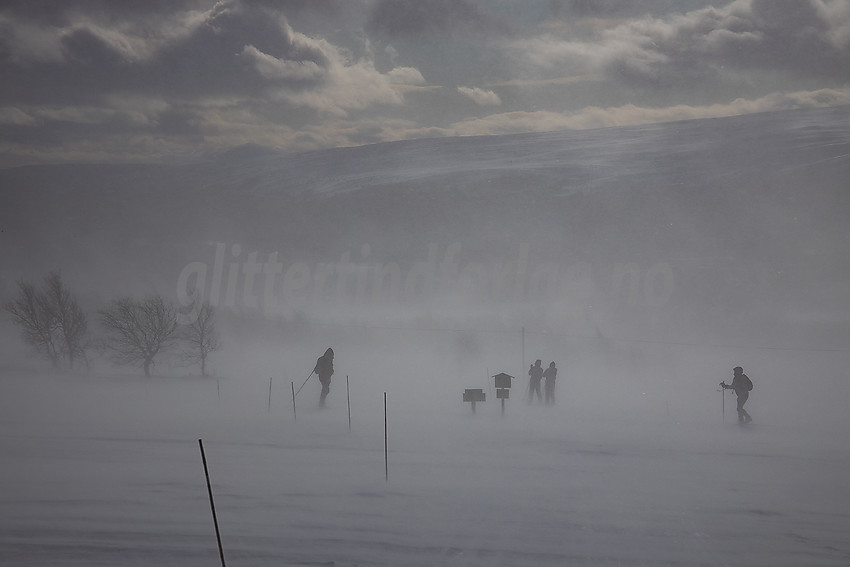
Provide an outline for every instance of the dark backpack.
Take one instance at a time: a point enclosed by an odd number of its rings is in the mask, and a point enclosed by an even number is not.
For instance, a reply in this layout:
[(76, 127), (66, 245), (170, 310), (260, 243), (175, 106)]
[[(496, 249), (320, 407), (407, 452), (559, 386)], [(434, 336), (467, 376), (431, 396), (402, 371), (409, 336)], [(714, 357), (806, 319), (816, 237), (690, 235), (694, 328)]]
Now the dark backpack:
[(753, 383), (752, 382), (746, 374), (742, 375), (742, 381), (744, 386), (747, 391), (752, 391), (753, 387)]

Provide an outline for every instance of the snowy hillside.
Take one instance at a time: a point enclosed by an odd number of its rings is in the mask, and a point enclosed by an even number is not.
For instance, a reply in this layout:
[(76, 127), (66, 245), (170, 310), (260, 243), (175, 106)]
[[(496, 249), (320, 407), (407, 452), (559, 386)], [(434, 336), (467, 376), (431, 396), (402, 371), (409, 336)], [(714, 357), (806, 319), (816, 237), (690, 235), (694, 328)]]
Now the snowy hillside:
[[(713, 334), (744, 336), (800, 326), (804, 335), (834, 346), (847, 338), (836, 334), (850, 301), (847, 219), (850, 211), (846, 181), (850, 176), (850, 109), (843, 107), (598, 130), (493, 137), (420, 140), (288, 155), (251, 145), (186, 165), (54, 165), (0, 170), (3, 276), (7, 291), (14, 280), (60, 269), (81, 287), (106, 298), (123, 292), (174, 292), (180, 271), (191, 261), (213, 264), (216, 242), (240, 250), (226, 259), (244, 263), (252, 250), (262, 259), (277, 251), (283, 265), (335, 263), (347, 252), (352, 264), (399, 264), (404, 273), (429, 256), (429, 245), (435, 245), (438, 262), (454, 242), (460, 267), (481, 263), (517, 271), (525, 253), (528, 271), (553, 264), (561, 275), (554, 285), (570, 288), (576, 278), (592, 291), (554, 293), (559, 299), (594, 311), (581, 319), (588, 329), (620, 324), (633, 334), (651, 323), (662, 337), (691, 332), (696, 320)], [(464, 284), (484, 303), (500, 305), (529, 293), (494, 293), (481, 278)], [(539, 296), (552, 304), (553, 294)]]

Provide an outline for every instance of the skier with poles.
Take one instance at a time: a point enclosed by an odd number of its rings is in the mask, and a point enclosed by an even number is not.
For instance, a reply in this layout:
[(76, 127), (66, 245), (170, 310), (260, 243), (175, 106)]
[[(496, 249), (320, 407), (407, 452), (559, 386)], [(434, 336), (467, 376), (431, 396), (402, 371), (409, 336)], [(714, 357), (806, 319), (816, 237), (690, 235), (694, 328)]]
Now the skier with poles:
[(317, 375), (322, 386), (319, 405), (321, 407), (325, 407), (325, 400), (329, 392), (329, 387), (334, 370), (333, 366), (334, 352), (332, 348), (328, 348), (324, 354), (318, 358), (315, 366), (313, 372)]
[(732, 389), (735, 391), (737, 398), (737, 410), (739, 423), (750, 423), (752, 419), (748, 412), (744, 408), (744, 404), (748, 401), (749, 393), (753, 388), (753, 384), (747, 375), (743, 373), (743, 367), (735, 367), (733, 370), (733, 378), (732, 383), (728, 385), (724, 381), (719, 384), (723, 390)]

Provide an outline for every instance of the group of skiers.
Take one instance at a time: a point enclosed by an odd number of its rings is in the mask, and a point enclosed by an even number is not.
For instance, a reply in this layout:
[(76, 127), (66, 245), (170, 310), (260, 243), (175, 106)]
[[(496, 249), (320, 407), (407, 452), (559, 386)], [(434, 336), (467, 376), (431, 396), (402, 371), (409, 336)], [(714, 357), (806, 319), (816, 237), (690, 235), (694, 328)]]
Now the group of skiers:
[(542, 367), (542, 361), (538, 359), (530, 367), (528, 373), (529, 377), (528, 400), (530, 404), (536, 396), (538, 402), (544, 401), (544, 397), (541, 394), (541, 381), (545, 380), (544, 388), (546, 405), (554, 405), (555, 401), (555, 381), (557, 377), (557, 368), (553, 360), (545, 371)]
[[(536, 396), (537, 402), (543, 402), (547, 405), (555, 405), (555, 383), (558, 373), (554, 360), (549, 364), (548, 368), (544, 369), (541, 360), (537, 359), (530, 367), (528, 373), (529, 377), (528, 398), (530, 404)], [(733, 379), (731, 384), (726, 384), (724, 380), (720, 385), (723, 390), (730, 389), (735, 391), (737, 398), (737, 407), (738, 419), (740, 423), (748, 423), (752, 421), (751, 415), (743, 408), (749, 397), (749, 393), (753, 388), (753, 383), (743, 371), (742, 367), (738, 366), (733, 369)], [(319, 403), (320, 407), (324, 407), (334, 370), (333, 364), (334, 352), (332, 348), (328, 348), (322, 356), (318, 358), (313, 371), (317, 376), (322, 386)], [(544, 382), (543, 395), (541, 391), (541, 382)]]

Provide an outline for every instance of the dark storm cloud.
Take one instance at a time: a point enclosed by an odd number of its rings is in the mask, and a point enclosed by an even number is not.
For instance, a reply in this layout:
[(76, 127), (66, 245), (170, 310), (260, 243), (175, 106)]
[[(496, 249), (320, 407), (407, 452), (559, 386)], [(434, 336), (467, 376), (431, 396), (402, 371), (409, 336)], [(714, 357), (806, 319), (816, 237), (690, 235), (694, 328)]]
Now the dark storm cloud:
[(208, 10), (215, 4), (215, 0), (124, 0), (119, 2), (112, 0), (8, 0), (0, 3), (0, 13), (12, 18), (19, 23), (27, 25), (41, 25), (57, 27), (67, 26), (80, 17), (94, 18), (104, 23), (126, 22), (149, 18), (153, 21), (166, 20), (173, 15), (192, 10)]
[[(83, 14), (89, 17), (95, 17), (106, 22), (124, 22), (141, 18), (168, 19), (171, 15), (189, 11), (204, 11), (212, 9), (219, 0), (61, 0), (18, 0), (3, 2), (0, 11), (9, 14), (26, 21), (58, 26), (66, 25), (79, 15)], [(350, 9), (361, 3), (357, 0), (242, 0), (241, 4), (250, 8), (264, 8), (285, 14), (292, 19), (318, 17), (335, 19), (344, 14), (350, 14)]]
[[(174, 89), (187, 94), (260, 94), (261, 90), (283, 81), (290, 88), (303, 88), (314, 84), (322, 79), (329, 64), (329, 58), (318, 45), (298, 39), (280, 15), (266, 8), (251, 8), (226, 9), (215, 12), (185, 40), (169, 46), (152, 62), (147, 70), (151, 81), (162, 78), (157, 88)], [(265, 54), (270, 61), (290, 62), (293, 67), (309, 67), (316, 70), (312, 74), (296, 73), (270, 75), (257, 66), (258, 58), (245, 53)]]
[(253, 142), (284, 146), (297, 138), (297, 128), (314, 122), (312, 133), (326, 145), (349, 145), (346, 135), (322, 130), (323, 116), (345, 117), (351, 109), (361, 110), (374, 105), (401, 105), (401, 86), (422, 84), (425, 80), (416, 68), (393, 66), (384, 72), (376, 70), (367, 39), (351, 34), (359, 50), (337, 45), (320, 34), (306, 34), (295, 29), (290, 16), (309, 28), (328, 14), (341, 19), (352, 7), (334, 2), (231, 0), (211, 4), (187, 3), (169, 5), (171, 9), (144, 9), (134, 4), (121, 11), (118, 3), (70, 2), (61, 8), (13, 5), (0, 7), (0, 134), (7, 151), (69, 156), (71, 146), (96, 148), (98, 137), (110, 153), (123, 146), (150, 148), (171, 153), (187, 139), (217, 145)]
[[(698, 10), (670, 20), (670, 25), (642, 26), (638, 23), (625, 32), (623, 36), (642, 48), (659, 55), (658, 64), (645, 67), (649, 74), (681, 73), (690, 68), (691, 73), (705, 73), (708, 79), (717, 75), (708, 73), (726, 67), (751, 71), (786, 71), (799, 76), (819, 76), (845, 80), (850, 76), (850, 43), (847, 36), (841, 37), (842, 28), (848, 26), (850, 11), (838, 9), (830, 10), (820, 2), (800, 0), (754, 0), (750, 2), (737, 2), (725, 8)], [(640, 76), (641, 70), (639, 65), (632, 68)], [(622, 60), (628, 65), (628, 57)]]
[[(523, 46), (526, 58), (544, 68), (573, 70), (579, 68), (601, 71), (628, 84), (644, 87), (673, 87), (721, 81), (758, 83), (763, 73), (786, 73), (792, 78), (823, 78), (835, 86), (850, 79), (850, 5), (814, 0), (739, 0), (721, 8), (710, 7), (661, 18), (647, 17), (632, 20), (604, 30), (599, 37), (587, 42), (551, 35), (516, 43)], [(600, 6), (617, 7), (616, 3), (578, 3), (582, 10)], [(743, 77), (739, 73), (755, 73), (753, 77)]]
[[(753, 0), (749, 10), (738, 10), (732, 14), (738, 19), (730, 25), (730, 35), (718, 39), (717, 52), (723, 61), (753, 68), (787, 69), (806, 75), (832, 75), (837, 78), (848, 79), (850, 70), (850, 7), (846, 4), (824, 4), (818, 1), (780, 0)], [(752, 38), (742, 39), (743, 34), (752, 34)]]
[(585, 17), (590, 16), (609, 16), (613, 14), (627, 12), (634, 3), (627, 0), (550, 0), (550, 7), (552, 12), (556, 17), (569, 16)]
[(509, 32), (509, 25), (503, 21), (487, 14), (474, 3), (467, 0), (382, 0), (373, 8), (367, 28), (369, 31), (391, 39), (406, 39), (468, 32), (504, 34)]
[[(138, 93), (177, 94), (184, 96), (257, 95), (265, 88), (284, 82), (288, 88), (303, 88), (321, 80), (330, 60), (320, 44), (300, 39), (293, 31), (282, 14), (255, 4), (226, 3), (201, 16), (182, 13), (184, 23), (158, 36), (147, 36), (140, 30), (119, 31), (102, 27), (95, 20), (87, 19), (65, 29), (56, 38), (52, 57), (21, 53), (17, 59), (5, 57), (1, 64), (4, 74), (16, 80), (0, 90), (6, 102), (61, 101), (91, 97), (97, 98), (105, 93), (127, 91)], [(250, 54), (264, 53), (269, 59), (291, 64), (294, 69), (307, 66), (316, 71), (312, 73), (263, 74), (256, 57)], [(8, 34), (6, 52), (22, 52), (24, 46), (8, 46)], [(60, 83), (65, 88), (58, 90), (53, 87)]]
[[(147, 16), (162, 16), (192, 10), (202, 11), (212, 9), (219, 0), (61, 0), (5, 0), (0, 7), (0, 11), (33, 21), (37, 21), (54, 25), (62, 25), (68, 23), (73, 14), (84, 14), (119, 20), (124, 20)], [(308, 13), (319, 13), (331, 17), (351, 3), (346, 0), (241, 0), (243, 5), (251, 7), (262, 7), (285, 13), (290, 16), (296, 16)]]
[(67, 156), (166, 155), (254, 143), (298, 150), (439, 135), (470, 135), (639, 123), (800, 106), (839, 104), (850, 95), (850, 3), (821, 0), (741, 0), (711, 8), (702, 0), (559, 0), (522, 4), (507, 0), (287, 0), (166, 0), (121, 2), (105, 0), (0, 2), (0, 154), (63, 159)]
[[(30, 23), (26, 34), (19, 31), (20, 19), (0, 12), (0, 35), (3, 47), (0, 70), (6, 79), (0, 87), (0, 104), (98, 104), (111, 95), (149, 96), (173, 99), (178, 96), (180, 104), (193, 99), (267, 100), (298, 97), (302, 92), (333, 88), (333, 93), (323, 92), (314, 98), (302, 97), (295, 102), (307, 107), (341, 114), (348, 108), (361, 108), (375, 102), (399, 103), (399, 96), (391, 87), (405, 77), (417, 84), (423, 77), (411, 68), (392, 69), (380, 75), (366, 57), (353, 58), (344, 50), (323, 39), (311, 37), (294, 30), (280, 7), (289, 4), (249, 1), (218, 2), (211, 10), (173, 12), (169, 18), (159, 13), (155, 17), (167, 25), (154, 28), (143, 18), (129, 20), (123, 25), (105, 26), (90, 13), (76, 16), (61, 28)], [(309, 9), (334, 10), (334, 2), (322, 2)], [(308, 9), (303, 2), (295, 2), (293, 9), (302, 13)], [(344, 92), (344, 86), (365, 88), (358, 92)]]

